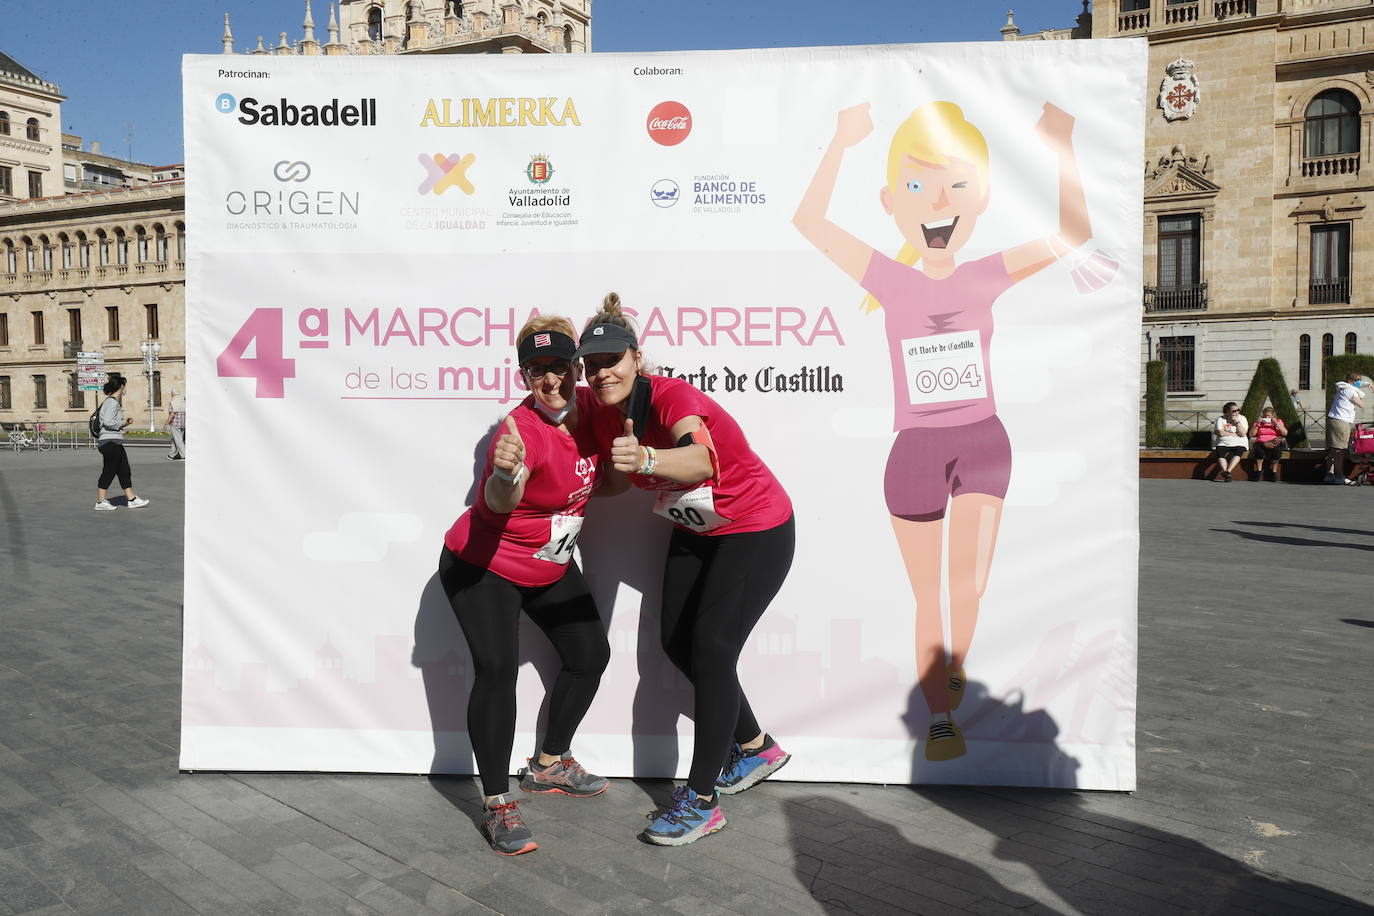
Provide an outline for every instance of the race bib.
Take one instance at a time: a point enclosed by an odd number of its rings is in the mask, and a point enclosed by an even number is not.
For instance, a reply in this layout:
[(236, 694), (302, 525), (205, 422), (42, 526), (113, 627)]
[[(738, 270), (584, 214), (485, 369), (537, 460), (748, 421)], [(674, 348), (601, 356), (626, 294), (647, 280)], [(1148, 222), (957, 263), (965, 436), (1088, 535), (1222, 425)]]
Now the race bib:
[(583, 516), (556, 515), (551, 516), (551, 527), (550, 540), (532, 556), (565, 566), (571, 558), (583, 523)]
[(983, 398), (987, 396), (986, 374), (980, 330), (974, 330), (913, 338), (902, 341), (909, 398), (912, 406), (935, 404)]
[(687, 491), (661, 491), (658, 496), (653, 511), (675, 523), (696, 532), (708, 532), (731, 521), (719, 515), (715, 510), (713, 487), (703, 486)]

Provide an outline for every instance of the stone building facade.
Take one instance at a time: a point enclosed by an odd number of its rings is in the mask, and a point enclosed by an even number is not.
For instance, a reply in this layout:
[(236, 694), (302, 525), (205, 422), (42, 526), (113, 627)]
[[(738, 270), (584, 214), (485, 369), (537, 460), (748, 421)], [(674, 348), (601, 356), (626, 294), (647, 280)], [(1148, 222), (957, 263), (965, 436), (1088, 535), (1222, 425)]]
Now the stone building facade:
[[(136, 427), (148, 428), (148, 401), (161, 408), (174, 391), (185, 391), (185, 265), (184, 181), (173, 181), (139, 188), (44, 198), (0, 206), (0, 423), (83, 422), (95, 405), (95, 393), (79, 391), (76, 380), (78, 352), (102, 352), (106, 371), (128, 379), (125, 408)], [(150, 384), (139, 345), (151, 339), (160, 343), (158, 370)], [(155, 418), (158, 428), (164, 417), (160, 409)]]
[(1215, 412), (1222, 402), (1244, 396), (1259, 358), (1276, 357), (1307, 410), (1323, 409), (1322, 358), (1336, 352), (1374, 351), (1374, 221), (1364, 219), (1374, 189), (1371, 138), (1374, 133), (1374, 5), (1362, 0), (1100, 0), (1090, 16), (1079, 16), (1079, 29), (1022, 36), (1010, 18), (1003, 38), (1080, 37), (1086, 30), (1095, 38), (1145, 37), (1149, 47), (1147, 83), (1142, 361), (1158, 357), (1168, 364), (1170, 410)]
[[(311, 1), (306, 0), (302, 38), (288, 42), (287, 32), (281, 32), (276, 42), (265, 45), (262, 35), (248, 54), (350, 55), (355, 54), (584, 53), (591, 48), (591, 0), (344, 0), (329, 4), (324, 42), (319, 41)], [(234, 53), (234, 40), (227, 12), (222, 40), (224, 53)]]
[(63, 160), (60, 106), (64, 99), (57, 85), (43, 80), (6, 54), (0, 51), (0, 206), (10, 201), (63, 193)]

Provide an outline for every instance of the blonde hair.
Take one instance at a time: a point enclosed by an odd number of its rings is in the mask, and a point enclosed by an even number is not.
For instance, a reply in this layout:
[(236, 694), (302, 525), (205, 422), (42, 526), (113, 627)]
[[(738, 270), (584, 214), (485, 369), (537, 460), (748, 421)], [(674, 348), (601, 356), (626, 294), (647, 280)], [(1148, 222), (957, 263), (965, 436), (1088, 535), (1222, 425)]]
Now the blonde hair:
[[(987, 143), (981, 132), (965, 118), (958, 105), (945, 101), (936, 101), (917, 107), (897, 129), (891, 142), (887, 163), (887, 186), (890, 192), (899, 191), (900, 171), (906, 159), (911, 158), (936, 165), (946, 165), (953, 159), (965, 160), (976, 168), (979, 193), (986, 193), (988, 183), (989, 159)], [(913, 266), (919, 258), (918, 249), (905, 242), (895, 258), (901, 264)], [(872, 295), (867, 295), (860, 306), (865, 314), (875, 311), (882, 306)]]
[(611, 291), (603, 299), (602, 308), (588, 320), (584, 326), (583, 333), (595, 325), (604, 324), (609, 324), (629, 330), (638, 337), (638, 330), (633, 321), (622, 313), (621, 300), (617, 292)]
[(542, 315), (531, 318), (518, 332), (516, 343), (517, 347), (522, 343), (532, 334), (538, 332), (556, 331), (565, 334), (576, 342), (577, 335), (573, 325), (568, 318), (556, 315)]

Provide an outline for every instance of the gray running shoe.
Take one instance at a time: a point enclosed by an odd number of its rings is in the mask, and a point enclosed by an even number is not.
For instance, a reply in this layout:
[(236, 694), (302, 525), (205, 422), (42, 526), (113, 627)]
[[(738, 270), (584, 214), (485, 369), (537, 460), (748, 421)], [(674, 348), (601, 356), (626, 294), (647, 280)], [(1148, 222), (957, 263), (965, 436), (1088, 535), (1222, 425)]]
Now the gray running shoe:
[(483, 833), (494, 850), (503, 855), (512, 856), (531, 852), (539, 848), (530, 831), (524, 824), (518, 809), (518, 802), (511, 800), (506, 794), (496, 797), (485, 807)]
[(565, 753), (560, 760), (545, 768), (540, 768), (533, 759), (526, 761), (528, 765), (518, 772), (521, 777), (520, 788), (525, 791), (542, 793), (557, 792), (576, 797), (589, 797), (601, 794), (609, 784), (609, 779), (588, 773), (569, 753)]

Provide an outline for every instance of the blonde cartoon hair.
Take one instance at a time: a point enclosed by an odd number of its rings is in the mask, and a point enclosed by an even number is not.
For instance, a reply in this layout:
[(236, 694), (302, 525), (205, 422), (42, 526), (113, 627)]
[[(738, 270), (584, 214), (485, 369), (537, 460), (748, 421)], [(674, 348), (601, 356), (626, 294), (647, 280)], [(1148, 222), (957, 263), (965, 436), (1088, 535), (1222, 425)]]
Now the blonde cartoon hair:
[[(908, 157), (936, 165), (946, 165), (951, 159), (959, 159), (972, 164), (976, 168), (979, 192), (985, 194), (988, 186), (989, 158), (987, 143), (981, 132), (965, 118), (958, 105), (945, 101), (936, 101), (917, 107), (897, 129), (891, 142), (887, 164), (887, 185), (890, 192), (898, 192), (900, 184), (900, 171)], [(917, 248), (905, 242), (894, 260), (908, 266), (914, 265), (920, 256)], [(875, 311), (882, 306), (872, 295), (867, 295), (860, 306), (865, 314)]]
[(554, 315), (541, 315), (530, 318), (517, 334), (517, 347), (528, 337), (532, 334), (538, 332), (556, 331), (565, 334), (576, 342), (577, 334), (571, 321), (566, 317)]

